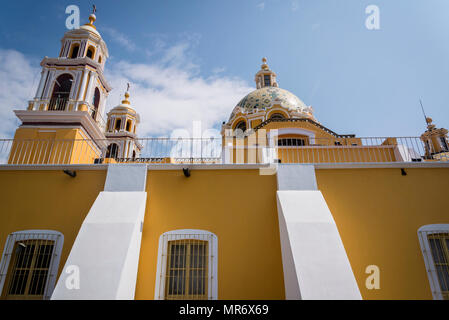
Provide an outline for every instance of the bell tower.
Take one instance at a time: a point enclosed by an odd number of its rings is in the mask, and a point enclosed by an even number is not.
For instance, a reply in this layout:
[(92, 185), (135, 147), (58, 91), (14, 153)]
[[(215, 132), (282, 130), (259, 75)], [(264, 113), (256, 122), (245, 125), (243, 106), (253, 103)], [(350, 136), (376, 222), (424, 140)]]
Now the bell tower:
[(261, 70), (258, 71), (255, 76), (255, 80), (257, 89), (259, 89), (265, 87), (278, 87), (278, 86), (276, 78), (277, 76), (275, 72), (271, 70), (270, 69), (267, 63), (267, 59), (262, 57), (262, 61)]
[[(96, 17), (93, 12), (89, 17), (89, 22), (77, 29), (67, 31), (61, 41), (61, 48), (58, 57), (51, 58), (45, 57), (41, 63), (42, 70), (39, 84), (33, 100), (29, 101), (27, 110), (14, 110), (16, 116), (23, 122), (16, 131), (9, 161), (20, 161), (21, 157), (33, 159), (30, 155), (19, 154), (15, 148), (26, 140), (42, 140), (44, 145), (51, 142), (54, 151), (56, 142), (63, 140), (73, 140), (71, 148), (75, 148), (78, 141), (94, 141), (89, 144), (95, 157), (99, 156), (106, 147), (105, 137), (104, 133), (106, 124), (103, 117), (105, 110), (105, 103), (111, 88), (104, 76), (104, 67), (109, 55), (107, 47), (95, 25)], [(71, 159), (74, 151), (69, 148), (65, 155), (65, 163)], [(94, 163), (90, 156), (85, 159), (86, 163)], [(39, 147), (35, 146), (27, 149), (33, 150)], [(41, 159), (35, 161), (45, 161)]]
[(140, 122), (140, 116), (131, 105), (129, 100), (130, 96), (129, 91), (129, 83), (128, 88), (125, 94), (125, 98), (121, 103), (121, 104), (113, 108), (107, 115), (107, 123), (105, 135), (108, 141), (108, 145), (105, 157), (107, 162), (113, 162), (119, 159), (125, 162), (135, 162), (140, 155), (143, 146), (139, 143), (136, 132), (138, 126)]
[(106, 99), (111, 89), (104, 76), (103, 71), (108, 55), (107, 46), (96, 29), (94, 23), (97, 17), (92, 13), (89, 17), (89, 22), (77, 29), (66, 32), (61, 42), (61, 50), (58, 58), (45, 57), (41, 63), (42, 69), (40, 82), (34, 99), (29, 102), (28, 110), (35, 111), (87, 111), (97, 123), (101, 125), (101, 115), (104, 111)]

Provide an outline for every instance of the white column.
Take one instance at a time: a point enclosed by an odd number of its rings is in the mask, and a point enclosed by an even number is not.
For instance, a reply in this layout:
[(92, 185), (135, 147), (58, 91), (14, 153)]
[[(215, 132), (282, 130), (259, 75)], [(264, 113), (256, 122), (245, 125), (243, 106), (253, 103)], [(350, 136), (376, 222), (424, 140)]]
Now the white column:
[(43, 87), (45, 83), (46, 78), (49, 70), (45, 69), (41, 72), (41, 77), (40, 81), (36, 94), (35, 99), (41, 99), (42, 95)]
[(94, 72), (90, 71), (90, 77), (88, 85), (86, 94), (85, 101), (89, 103), (89, 105), (91, 105), (92, 91), (93, 91), (92, 88), (93, 84), (96, 79), (95, 74)]
[[(81, 83), (79, 90), (79, 93), (77, 98), (75, 99), (79, 102), (82, 101), (84, 92), (85, 92), (85, 89), (87, 78), (89, 71), (86, 69), (85, 68), (83, 75)], [(75, 110), (77, 110), (78, 109), (78, 103), (76, 107)]]
[(43, 99), (49, 99), (51, 93), (50, 91), (52, 87), (52, 85), (55, 79), (55, 70), (51, 70), (49, 73), (48, 80), (46, 83), (46, 84), (42, 98)]
[(76, 100), (77, 91), (79, 86), (80, 79), (81, 73), (80, 71), (77, 71), (75, 80), (72, 84), (71, 92), (70, 97), (71, 100)]

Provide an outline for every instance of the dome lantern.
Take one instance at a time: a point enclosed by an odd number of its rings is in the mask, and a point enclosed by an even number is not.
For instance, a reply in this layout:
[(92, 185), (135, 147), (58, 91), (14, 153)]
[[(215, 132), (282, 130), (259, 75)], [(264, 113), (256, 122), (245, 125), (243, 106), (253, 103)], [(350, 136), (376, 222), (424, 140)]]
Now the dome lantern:
[(255, 76), (255, 80), (257, 89), (263, 88), (266, 87), (278, 87), (277, 81), (276, 78), (276, 73), (270, 69), (267, 63), (267, 58), (263, 57), (262, 60), (261, 70), (258, 71)]

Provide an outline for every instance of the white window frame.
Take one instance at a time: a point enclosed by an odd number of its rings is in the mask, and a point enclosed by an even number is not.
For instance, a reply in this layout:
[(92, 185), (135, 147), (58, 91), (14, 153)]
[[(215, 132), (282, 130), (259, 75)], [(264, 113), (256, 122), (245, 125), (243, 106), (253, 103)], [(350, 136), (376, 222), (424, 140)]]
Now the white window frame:
[[(4, 248), (0, 265), (0, 294), (2, 293), (6, 278), (9, 270), (9, 266), (14, 247), (16, 241), (35, 240), (48, 240), (44, 236), (51, 236), (50, 240), (54, 240), (55, 242), (51, 261), (50, 262), (48, 277), (43, 296), (43, 300), (49, 300), (53, 292), (55, 286), (62, 249), (64, 241), (64, 235), (59, 232), (51, 230), (25, 230), (14, 232), (8, 235)], [(43, 237), (39, 237), (39, 235), (43, 235)]]
[[(187, 229), (180, 230), (175, 230), (163, 233), (159, 239), (158, 257), (154, 299), (157, 300), (165, 300), (165, 280), (167, 267), (168, 245), (168, 241), (190, 239), (197, 240), (208, 241), (208, 289), (208, 294), (209, 300), (218, 300), (218, 284), (217, 273), (218, 267), (217, 263), (218, 259), (218, 237), (213, 233), (205, 230)], [(169, 236), (175, 236), (175, 238), (168, 240)]]
[(422, 252), (432, 294), (434, 300), (443, 300), (443, 298), (439, 281), (428, 238), (427, 236), (431, 234), (442, 233), (449, 233), (449, 224), (432, 224), (423, 226), (418, 229), (418, 236), (420, 247)]
[(274, 140), (280, 136), (289, 134), (296, 135), (307, 136), (309, 139), (310, 144), (315, 144), (315, 133), (312, 131), (304, 129), (296, 128), (281, 128), (277, 129), (271, 130), (267, 133), (267, 138), (271, 147), (274, 147)]

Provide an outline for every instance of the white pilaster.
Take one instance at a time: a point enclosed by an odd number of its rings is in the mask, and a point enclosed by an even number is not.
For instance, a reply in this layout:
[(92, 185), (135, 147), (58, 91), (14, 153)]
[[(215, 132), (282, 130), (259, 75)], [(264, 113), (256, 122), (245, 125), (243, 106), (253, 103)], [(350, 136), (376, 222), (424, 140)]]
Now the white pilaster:
[[(87, 300), (130, 300), (134, 299), (137, 276), (143, 222), (147, 197), (145, 190), (147, 169), (146, 165), (109, 165), (105, 186), (105, 191), (100, 193), (89, 212), (80, 229), (56, 286), (51, 299), (56, 300), (76, 299)], [(73, 279), (78, 276), (79, 286), (76, 286), (77, 282)]]
[(51, 93), (52, 85), (55, 79), (55, 70), (51, 70), (49, 73), (48, 80), (46, 83), (45, 88), (42, 99), (49, 99)]
[(278, 183), (277, 200), (285, 289), (287, 299), (321, 300), (336, 299), (349, 299), (360, 300), (361, 296), (348, 258), (337, 228), (336, 224), (321, 192), (317, 190), (314, 170), (314, 166), (290, 165), (278, 165)]
[(42, 93), (45, 82), (48, 72), (47, 68), (46, 70), (45, 68), (41, 73), (41, 77), (38, 88), (36, 92), (35, 100), (36, 99), (41, 99), (42, 95)]
[(90, 106), (92, 101), (92, 99), (93, 89), (92, 91), (93, 84), (96, 79), (96, 75), (94, 72), (90, 71), (90, 77), (86, 93), (86, 96), (84, 100), (85, 101), (89, 103)]
[(72, 85), (71, 89), (70, 98), (71, 100), (75, 100), (80, 80), (80, 73), (81, 72), (77, 71), (75, 80)]
[(81, 101), (83, 97), (83, 95), (85, 91), (85, 89), (87, 78), (89, 71), (86, 69), (85, 68), (83, 75), (81, 84), (79, 92), (77, 99), (79, 101)]

